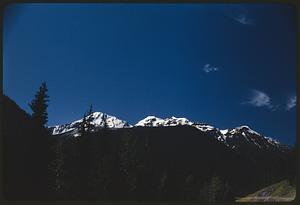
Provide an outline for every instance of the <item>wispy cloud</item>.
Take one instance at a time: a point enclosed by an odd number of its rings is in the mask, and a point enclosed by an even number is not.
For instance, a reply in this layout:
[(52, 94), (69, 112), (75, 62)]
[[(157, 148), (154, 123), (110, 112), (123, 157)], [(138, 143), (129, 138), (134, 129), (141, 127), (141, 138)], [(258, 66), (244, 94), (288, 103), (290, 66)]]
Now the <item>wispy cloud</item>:
[(223, 8), (223, 11), (226, 16), (230, 18), (236, 22), (244, 25), (248, 25), (252, 26), (255, 25), (255, 19), (254, 19), (250, 9), (242, 5), (236, 5), (232, 7), (228, 6)]
[(250, 18), (245, 14), (239, 14), (238, 16), (234, 17), (234, 21), (235, 20), (240, 23), (246, 25), (254, 25), (254, 20)]
[(206, 73), (219, 71), (219, 68), (217, 67), (213, 67), (209, 64), (205, 64), (203, 68), (203, 71), (206, 72)]
[(271, 98), (265, 93), (259, 90), (251, 90), (251, 92), (250, 99), (248, 101), (241, 103), (243, 104), (247, 104), (256, 107), (265, 107), (272, 110), (277, 109), (278, 106), (273, 106), (271, 103)]
[(296, 96), (293, 96), (289, 98), (286, 105), (286, 110), (290, 110), (294, 108), (296, 105)]
[(296, 107), (296, 95), (291, 96), (286, 102), (286, 103), (275, 104), (273, 101), (271, 103), (271, 97), (262, 91), (258, 90), (252, 89), (250, 93), (250, 97), (249, 97), (248, 101), (242, 102), (242, 105), (248, 105), (256, 107), (263, 107), (267, 108), (272, 111), (283, 110), (289, 111), (290, 110)]

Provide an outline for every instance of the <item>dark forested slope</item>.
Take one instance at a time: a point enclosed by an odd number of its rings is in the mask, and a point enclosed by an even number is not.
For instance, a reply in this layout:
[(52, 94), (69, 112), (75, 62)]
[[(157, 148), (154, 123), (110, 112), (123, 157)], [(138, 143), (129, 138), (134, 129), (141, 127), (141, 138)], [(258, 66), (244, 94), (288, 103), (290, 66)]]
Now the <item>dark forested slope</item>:
[[(36, 126), (29, 115), (17, 106), (12, 100), (4, 95), (3, 100), (2, 132), (4, 149), (4, 184), (5, 196), (9, 199), (34, 199), (99, 200), (120, 200), (145, 201), (162, 200), (175, 201), (188, 200), (211, 201), (232, 201), (237, 197), (246, 195), (283, 179), (295, 180), (295, 152), (288, 147), (276, 150), (260, 149), (256, 146), (248, 145), (243, 141), (238, 141), (239, 149), (234, 149), (218, 140), (208, 132), (202, 131), (191, 126), (157, 127), (137, 127), (114, 129), (100, 129), (94, 132), (88, 132), (81, 136), (74, 137), (74, 133), (66, 133), (59, 135), (51, 136), (51, 142), (46, 140), (44, 134)], [(45, 151), (47, 147), (51, 147), (51, 154)]]

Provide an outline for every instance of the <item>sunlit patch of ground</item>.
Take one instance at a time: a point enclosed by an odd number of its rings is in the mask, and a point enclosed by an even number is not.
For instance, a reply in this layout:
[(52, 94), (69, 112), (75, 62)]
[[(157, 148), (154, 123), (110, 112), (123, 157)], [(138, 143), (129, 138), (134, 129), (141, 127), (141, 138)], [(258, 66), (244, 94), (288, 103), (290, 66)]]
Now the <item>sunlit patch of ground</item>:
[(237, 199), (236, 202), (288, 202), (294, 200), (296, 195), (296, 188), (295, 186), (290, 184), (287, 180), (285, 180), (267, 187), (247, 196)]

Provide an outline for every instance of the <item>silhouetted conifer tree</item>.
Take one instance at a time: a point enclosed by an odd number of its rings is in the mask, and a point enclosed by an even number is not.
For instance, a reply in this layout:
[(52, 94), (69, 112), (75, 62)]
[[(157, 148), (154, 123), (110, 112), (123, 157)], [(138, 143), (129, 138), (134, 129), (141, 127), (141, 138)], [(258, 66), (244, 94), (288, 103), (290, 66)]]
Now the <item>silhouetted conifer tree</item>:
[(91, 104), (90, 107), (87, 113), (86, 126), (88, 134), (89, 133), (91, 133), (94, 129), (94, 125), (92, 124), (93, 118), (92, 116), (93, 112), (93, 107)]
[(48, 90), (45, 82), (43, 82), (36, 94), (35, 96), (35, 100), (34, 98), (29, 105), (32, 110), (32, 119), (36, 122), (38, 126), (44, 127), (48, 121), (48, 116), (47, 109), (49, 100), (49, 96), (47, 94)]
[(103, 127), (104, 130), (108, 128), (107, 119), (107, 115), (103, 113), (102, 117)]
[(34, 98), (29, 105), (32, 110), (32, 115), (31, 117), (36, 126), (34, 130), (33, 134), (29, 140), (30, 142), (30, 148), (29, 152), (31, 156), (28, 162), (31, 164), (33, 181), (36, 187), (36, 194), (42, 198), (46, 197), (50, 197), (50, 191), (53, 185), (52, 179), (50, 178), (51, 174), (50, 164), (54, 157), (51, 148), (53, 145), (53, 141), (50, 136), (50, 134), (46, 126), (48, 119), (47, 106), (48, 108), (49, 97), (47, 94), (48, 90), (45, 82), (43, 82), (36, 94)]
[(85, 199), (89, 197), (90, 197), (92, 180), (91, 173), (92, 175), (92, 170), (93, 166), (92, 165), (93, 162), (92, 157), (93, 159), (92, 151), (93, 153), (92, 146), (92, 138), (91, 133), (93, 129), (92, 119), (92, 105), (91, 105), (88, 111), (89, 112), (84, 113), (83, 119), (80, 126), (79, 131), (80, 135), (77, 140), (78, 146), (78, 155), (79, 153), (78, 160), (78, 165), (75, 165), (78, 170), (78, 175), (79, 181), (77, 189), (80, 195), (79, 195), (81, 199)]
[(82, 138), (86, 136), (87, 134), (91, 133), (94, 127), (92, 123), (93, 119), (91, 115), (92, 115), (93, 111), (92, 105), (90, 105), (90, 107), (88, 111), (89, 112), (85, 112), (81, 123), (79, 128), (79, 132), (81, 137), (79, 138)]

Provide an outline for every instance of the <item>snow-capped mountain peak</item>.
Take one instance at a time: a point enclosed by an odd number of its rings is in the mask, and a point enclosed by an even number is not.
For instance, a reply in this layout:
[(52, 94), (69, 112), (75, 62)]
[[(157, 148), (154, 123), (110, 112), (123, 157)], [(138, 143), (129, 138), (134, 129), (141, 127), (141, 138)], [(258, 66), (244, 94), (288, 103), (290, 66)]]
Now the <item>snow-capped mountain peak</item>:
[[(108, 128), (121, 128), (132, 127), (127, 122), (119, 119), (114, 116), (109, 115), (101, 112), (93, 112), (91, 115), (87, 116), (87, 120), (91, 120), (91, 124), (97, 129), (98, 128), (104, 127), (105, 123)], [(65, 133), (73, 131), (78, 131), (80, 125), (83, 121), (83, 119), (81, 119), (70, 123), (61, 125), (57, 125), (49, 128), (52, 130), (52, 135), (56, 135)]]
[(182, 117), (177, 117), (173, 116), (169, 118), (164, 119), (153, 116), (149, 116), (138, 122), (135, 126), (140, 127), (153, 127), (166, 126), (164, 127), (171, 126), (179, 126), (186, 125), (194, 127), (200, 130), (205, 132), (208, 131), (219, 130), (215, 128), (214, 127), (204, 123), (193, 122), (186, 118)]
[(257, 135), (262, 135), (253, 130), (248, 126), (244, 125), (241, 126), (237, 127), (229, 130), (228, 133), (233, 134), (235, 134), (241, 132), (247, 132)]
[(163, 126), (164, 124), (164, 120), (155, 116), (147, 116), (147, 117), (142, 120), (141, 120), (136, 124), (135, 125), (135, 126), (139, 126), (152, 127)]
[(224, 136), (224, 138), (227, 144), (231, 147), (239, 148), (237, 147), (242, 146), (246, 144), (250, 145), (251, 144), (261, 149), (268, 149), (272, 148), (273, 149), (284, 148), (280, 150), (285, 150), (285, 146), (281, 144), (276, 140), (273, 139), (269, 137), (267, 137), (255, 131), (248, 126), (244, 125), (232, 129), (226, 130), (221, 130), (221, 132)]
[(139, 121), (135, 126), (142, 127), (149, 127), (168, 126), (188, 125), (192, 125), (194, 123), (190, 122), (187, 118), (178, 118), (173, 116), (170, 118), (168, 118), (164, 119), (153, 116), (149, 116), (145, 118), (144, 119)]

